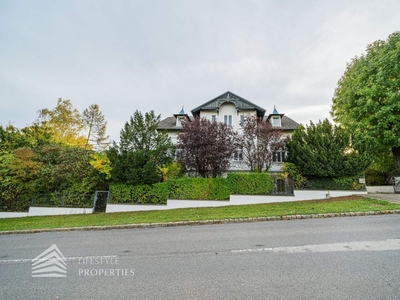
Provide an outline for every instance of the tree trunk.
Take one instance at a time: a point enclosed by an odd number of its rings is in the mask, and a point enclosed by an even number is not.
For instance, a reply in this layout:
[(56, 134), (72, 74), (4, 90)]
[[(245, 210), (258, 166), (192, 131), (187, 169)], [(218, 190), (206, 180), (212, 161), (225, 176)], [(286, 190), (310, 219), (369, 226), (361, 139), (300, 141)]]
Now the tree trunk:
[(400, 146), (396, 146), (398, 147), (392, 147), (392, 151), (394, 160), (394, 165), (395, 169), (400, 169)]

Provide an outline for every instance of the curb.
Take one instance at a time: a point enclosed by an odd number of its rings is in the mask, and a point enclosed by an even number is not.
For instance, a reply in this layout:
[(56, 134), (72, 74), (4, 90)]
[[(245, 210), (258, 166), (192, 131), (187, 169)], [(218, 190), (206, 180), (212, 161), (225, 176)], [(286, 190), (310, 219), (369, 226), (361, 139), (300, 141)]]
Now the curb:
[(365, 216), (377, 215), (400, 214), (400, 210), (383, 210), (381, 211), (357, 212), (334, 213), (299, 215), (274, 216), (268, 217), (240, 218), (229, 219), (209, 220), (185, 221), (158, 223), (144, 223), (120, 225), (98, 226), (77, 227), (65, 228), (38, 229), (28, 230), (0, 231), (0, 235), (19, 234), (39, 233), (44, 232), (54, 232), (77, 231), (102, 230), (121, 229), (147, 228), (168, 227), (202, 225), (237, 223), (247, 223), (252, 222), (273, 221), (287, 220), (304, 219), (312, 219), (325, 218), (342, 217)]

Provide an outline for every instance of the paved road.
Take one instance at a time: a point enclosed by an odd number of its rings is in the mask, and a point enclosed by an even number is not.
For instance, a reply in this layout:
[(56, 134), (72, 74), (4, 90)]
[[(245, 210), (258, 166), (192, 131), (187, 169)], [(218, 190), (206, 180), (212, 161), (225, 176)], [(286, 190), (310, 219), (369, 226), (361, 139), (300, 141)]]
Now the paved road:
[[(0, 299), (399, 299), (400, 291), (400, 215), (353, 217), (217, 225), (77, 232), (59, 232), (19, 235), (0, 236)], [(66, 259), (67, 273), (65, 278), (32, 278), (32, 259), (55, 243)]]

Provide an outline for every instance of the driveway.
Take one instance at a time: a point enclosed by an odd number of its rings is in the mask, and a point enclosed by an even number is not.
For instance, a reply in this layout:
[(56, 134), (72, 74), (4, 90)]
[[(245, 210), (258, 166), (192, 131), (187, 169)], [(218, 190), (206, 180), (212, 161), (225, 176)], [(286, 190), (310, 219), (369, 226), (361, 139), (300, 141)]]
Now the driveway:
[(400, 194), (367, 194), (366, 197), (383, 200), (400, 204)]

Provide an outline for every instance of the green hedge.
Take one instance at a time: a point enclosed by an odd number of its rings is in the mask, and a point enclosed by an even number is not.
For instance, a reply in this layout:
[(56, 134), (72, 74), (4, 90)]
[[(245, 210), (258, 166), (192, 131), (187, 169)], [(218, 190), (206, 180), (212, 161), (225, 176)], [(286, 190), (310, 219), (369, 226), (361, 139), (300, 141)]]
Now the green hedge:
[(231, 194), (252, 195), (259, 195), (268, 194), (272, 190), (274, 185), (274, 181), (271, 176), (267, 173), (229, 173), (227, 179), (230, 189)]
[(269, 193), (273, 189), (274, 181), (268, 173), (229, 173), (227, 178), (193, 178), (189, 177), (176, 179), (172, 179), (166, 182), (149, 185), (139, 185), (133, 186), (122, 184), (110, 184), (111, 197), (110, 203), (148, 204), (166, 204), (167, 199), (194, 200), (228, 200), (231, 194), (260, 195)]
[(231, 193), (229, 187), (227, 183), (227, 179), (223, 178), (192, 178), (188, 177), (186, 178), (175, 179), (170, 181), (171, 186), (170, 197), (172, 199), (205, 200), (228, 200)]
[(359, 184), (359, 177), (357, 177), (331, 178), (307, 178), (307, 180), (302, 188), (302, 189), (317, 190), (364, 190), (364, 184)]
[(111, 184), (110, 187), (111, 194), (110, 203), (117, 203), (140, 204), (166, 204), (168, 198), (169, 198), (170, 189), (168, 181), (163, 183), (158, 183), (151, 185), (135, 185), (115, 184)]

